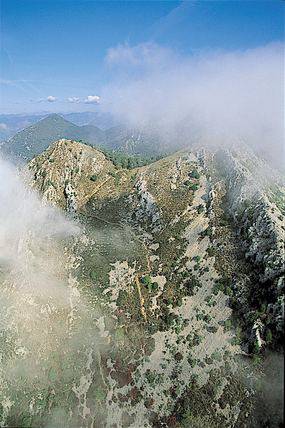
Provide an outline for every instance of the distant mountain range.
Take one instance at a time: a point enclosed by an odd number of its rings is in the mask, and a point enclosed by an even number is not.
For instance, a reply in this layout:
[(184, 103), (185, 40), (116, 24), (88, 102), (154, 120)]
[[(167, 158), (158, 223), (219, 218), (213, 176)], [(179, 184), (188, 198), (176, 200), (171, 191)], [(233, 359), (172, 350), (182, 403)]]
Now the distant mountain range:
[[(21, 130), (1, 144), (0, 149), (6, 156), (14, 158), (20, 158), (23, 160), (28, 161), (43, 151), (53, 142), (63, 138), (85, 142), (93, 146), (100, 147), (110, 150), (119, 150), (128, 154), (151, 155), (161, 154), (165, 150), (161, 138), (151, 133), (135, 129), (130, 129), (124, 126), (115, 126), (105, 130), (95, 125), (98, 118), (93, 119), (90, 124), (86, 124), (80, 125), (73, 123), (62, 116), (57, 114), (51, 114), (45, 117), (37, 116), (40, 120)], [(67, 116), (72, 120), (76, 119), (78, 124), (84, 122), (87, 118), (86, 114), (72, 113)], [(29, 120), (35, 120), (32, 115)]]
[(98, 143), (102, 140), (104, 133), (100, 129), (93, 125), (87, 125), (79, 126), (72, 123), (57, 114), (52, 114), (48, 116), (20, 131), (1, 145), (1, 151), (10, 157), (22, 158), (24, 160), (29, 160), (43, 151), (53, 142), (58, 139), (67, 138), (71, 139), (84, 140), (94, 144)]
[[(45, 112), (35, 114), (0, 114), (0, 142), (8, 139), (15, 135), (18, 132), (36, 123), (44, 118), (48, 117), (51, 113)], [(86, 112), (59, 113), (62, 117), (76, 125), (80, 126), (84, 125), (91, 124), (104, 130), (116, 125), (118, 124), (110, 113), (90, 112)]]

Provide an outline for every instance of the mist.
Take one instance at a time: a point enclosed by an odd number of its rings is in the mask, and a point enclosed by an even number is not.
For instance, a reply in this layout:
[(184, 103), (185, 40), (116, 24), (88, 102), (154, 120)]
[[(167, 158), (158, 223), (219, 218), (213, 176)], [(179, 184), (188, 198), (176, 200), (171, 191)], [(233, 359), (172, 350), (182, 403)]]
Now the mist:
[(283, 79), (284, 46), (280, 43), (275, 43), (253, 49), (233, 52), (215, 51), (194, 52), (190, 55), (182, 55), (155, 44), (149, 43), (132, 47), (128, 45), (120, 45), (109, 50), (106, 57), (107, 66), (113, 74), (111, 81), (104, 89), (102, 95), (102, 108), (112, 112), (116, 117), (134, 127), (144, 129), (156, 130), (173, 149), (183, 139), (184, 146), (198, 141), (203, 144), (216, 144), (231, 145), (241, 141), (275, 164), (280, 166), (284, 160), (283, 144), (284, 136), (283, 108), (284, 102)]
[[(72, 274), (74, 259), (71, 255), (70, 250), (75, 239), (80, 237), (82, 233), (81, 228), (55, 208), (48, 205), (41, 200), (39, 195), (29, 186), (30, 175), (0, 158), (0, 344), (0, 426), (14, 426), (20, 408), (28, 418), (41, 413), (41, 399), (51, 403), (56, 399), (56, 394), (62, 394), (58, 410), (63, 415), (69, 394), (74, 394), (73, 407), (79, 417), (84, 410), (84, 392), (81, 391), (80, 378), (86, 374), (86, 366), (94, 352), (98, 352), (100, 339), (95, 327), (100, 314), (88, 305), (80, 291)], [(70, 425), (66, 415), (65, 426)], [(75, 417), (73, 426), (79, 426)], [(69, 384), (69, 393), (64, 392)]]

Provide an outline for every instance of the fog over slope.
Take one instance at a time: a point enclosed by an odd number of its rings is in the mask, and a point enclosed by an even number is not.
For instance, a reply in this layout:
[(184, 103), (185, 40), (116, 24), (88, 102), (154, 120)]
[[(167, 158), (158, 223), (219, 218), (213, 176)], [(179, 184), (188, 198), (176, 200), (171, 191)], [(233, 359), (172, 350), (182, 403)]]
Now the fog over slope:
[[(86, 347), (94, 345), (97, 339), (91, 324), (91, 317), (87, 306), (76, 287), (76, 280), (71, 276), (72, 260), (66, 246), (74, 236), (79, 236), (80, 228), (56, 209), (42, 202), (36, 192), (28, 186), (29, 177), (4, 160), (0, 159), (0, 332), (1, 337), (0, 350), (1, 355), (0, 374), (0, 396), (1, 406), (0, 426), (6, 426), (8, 413), (10, 418), (9, 426), (16, 426), (14, 419), (18, 405), (23, 409), (30, 407), (31, 413), (37, 413), (33, 397), (38, 390), (46, 390), (51, 382), (56, 382), (61, 361), (65, 361), (65, 366), (61, 368), (60, 382), (74, 382), (74, 390), (77, 394), (76, 373), (80, 373), (86, 362)], [(78, 357), (82, 351), (80, 359), (72, 369), (67, 361), (74, 356)], [(61, 411), (61, 419), (65, 417)], [(53, 426), (59, 426), (55, 421)]]
[(229, 144), (241, 140), (280, 167), (284, 159), (283, 145), (284, 133), (283, 110), (283, 70), (284, 46), (280, 43), (274, 43), (251, 50), (227, 52), (222, 51), (210, 52), (195, 52), (190, 55), (181, 55), (155, 44), (149, 43), (135, 46), (121, 45), (108, 51), (106, 62), (114, 71), (113, 81), (104, 90), (102, 96), (102, 106), (113, 113), (122, 120), (129, 122), (131, 126), (156, 129), (174, 145), (180, 131), (186, 143), (202, 140), (203, 144), (208, 143)]
[(19, 269), (19, 263), (21, 263), (21, 255), (23, 251), (23, 243), (26, 237), (30, 237), (29, 242), (45, 240), (50, 240), (56, 237), (66, 237), (76, 232), (78, 228), (68, 221), (67, 221), (61, 213), (54, 208), (43, 205), (40, 199), (35, 192), (30, 189), (24, 182), (25, 177), (24, 173), (19, 171), (7, 161), (0, 159), (0, 246), (1, 262), (7, 264), (11, 268), (15, 268)]

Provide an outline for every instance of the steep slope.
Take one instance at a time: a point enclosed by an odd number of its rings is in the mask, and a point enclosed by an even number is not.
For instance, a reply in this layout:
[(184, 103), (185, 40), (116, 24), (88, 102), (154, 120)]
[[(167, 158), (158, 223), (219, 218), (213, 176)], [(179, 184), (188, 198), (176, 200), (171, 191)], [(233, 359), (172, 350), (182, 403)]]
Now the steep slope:
[[(226, 204), (227, 210), (234, 223), (235, 229), (242, 243), (246, 259), (250, 261), (251, 265), (257, 276), (258, 288), (252, 291), (251, 295), (246, 298), (251, 301), (253, 312), (249, 314), (243, 309), (244, 314), (246, 318), (250, 317), (255, 319), (255, 333), (258, 337), (262, 331), (263, 338), (267, 337), (271, 342), (272, 332), (274, 338), (282, 342), (284, 322), (284, 250), (285, 226), (284, 222), (285, 206), (284, 180), (263, 161), (256, 156), (245, 146), (235, 151), (220, 153), (215, 157), (219, 166), (223, 165), (226, 189)], [(261, 346), (263, 339), (259, 339), (257, 346)]]
[(96, 150), (89, 146), (74, 141), (62, 139), (52, 145), (42, 154), (32, 160), (29, 165), (29, 169), (34, 172), (34, 181), (46, 200), (51, 202), (70, 212), (76, 211), (88, 201), (93, 193), (109, 179), (115, 168), (112, 162), (108, 161), (102, 152)]
[[(278, 426), (280, 415), (266, 406), (266, 397), (246, 379), (263, 380), (261, 356), (268, 345), (279, 347), (280, 342), (279, 315), (275, 312), (280, 293), (262, 293), (258, 300), (256, 292), (263, 288), (277, 291), (283, 268), (277, 263), (272, 267), (270, 260), (280, 260), (280, 203), (266, 205), (269, 181), (261, 184), (252, 173), (260, 161), (250, 154), (205, 151), (201, 149), (181, 151), (147, 166), (131, 170), (118, 169), (99, 151), (74, 141), (60, 140), (29, 164), (32, 185), (40, 190), (44, 199), (67, 210), (82, 228), (80, 235), (65, 246), (70, 256), (69, 279), (89, 309), (90, 324), (105, 346), (97, 346), (93, 341), (77, 340), (67, 357), (68, 365), (52, 366), (57, 375), (48, 382), (52, 393), (43, 392), (42, 385), (33, 386), (21, 400), (34, 404), (22, 406), (22, 414), (17, 414), (18, 404), (7, 407), (6, 422), (21, 425), (23, 417), (40, 427), (47, 422), (57, 426), (148, 427), (260, 427), (268, 418), (273, 426)], [(258, 211), (255, 197), (243, 187), (251, 180), (258, 184), (258, 204), (269, 209)], [(271, 240), (261, 237), (266, 214), (275, 238)], [(80, 373), (75, 369), (71, 380), (69, 366), (76, 367), (76, 351), (80, 356)], [(50, 361), (36, 354), (37, 364), (49, 367)], [(6, 401), (15, 402), (14, 394), (4, 389)], [(72, 307), (74, 320), (81, 319), (76, 307)], [(285, 190), (275, 181), (280, 196)], [(77, 332), (76, 325), (70, 331), (71, 338)], [(50, 419), (57, 416), (59, 402), (61, 419)], [(245, 234), (251, 237), (245, 246)], [(254, 209), (254, 216), (250, 215), (250, 207)], [(267, 260), (272, 269), (266, 270)]]
[(12, 136), (17, 132), (37, 122), (48, 115), (46, 114), (0, 114), (0, 141), (5, 141)]

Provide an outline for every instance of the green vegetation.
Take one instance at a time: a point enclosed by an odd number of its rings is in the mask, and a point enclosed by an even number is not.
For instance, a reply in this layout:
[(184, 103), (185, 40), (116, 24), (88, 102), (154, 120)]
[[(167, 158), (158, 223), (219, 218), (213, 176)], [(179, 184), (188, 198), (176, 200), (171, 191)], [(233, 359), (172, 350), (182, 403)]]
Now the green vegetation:
[(49, 179), (48, 179), (46, 183), (47, 186), (51, 186), (55, 188), (56, 189), (57, 188), (55, 184)]
[(121, 168), (127, 169), (131, 169), (147, 165), (156, 161), (162, 157), (160, 156), (150, 156), (134, 155), (130, 155), (118, 150), (107, 150), (101, 147), (100, 146), (100, 150), (104, 153), (108, 160), (112, 161), (115, 166)]
[(216, 295), (220, 291), (229, 296), (233, 296), (233, 292), (231, 288), (231, 281), (229, 278), (225, 277), (222, 278), (217, 280), (216, 281), (213, 287), (213, 293)]
[(107, 394), (106, 393), (102, 388), (97, 388), (95, 392), (95, 399), (99, 401), (104, 401), (105, 399)]
[(209, 227), (200, 233), (201, 237), (205, 237), (208, 236), (208, 237), (212, 236), (213, 232), (211, 227), (209, 225)]
[(141, 282), (147, 287), (149, 292), (153, 292), (157, 291), (158, 287), (158, 285), (157, 283), (152, 281), (150, 276), (149, 275), (145, 275), (145, 276), (141, 278)]
[(198, 215), (199, 214), (200, 214), (204, 212), (204, 207), (201, 203), (197, 208)]
[(196, 179), (199, 179), (200, 177), (200, 175), (197, 170), (193, 170), (189, 173), (189, 177)]
[(273, 338), (273, 336), (271, 331), (269, 328), (266, 330), (265, 339), (266, 343), (269, 344), (272, 342)]
[(201, 256), (197, 255), (198, 256), (194, 256), (193, 259), (197, 264), (200, 263), (201, 259)]
[(227, 331), (231, 329), (232, 327), (232, 323), (231, 319), (227, 319), (226, 321), (225, 319), (224, 325), (226, 331), (227, 329)]
[(191, 183), (191, 181), (188, 185), (189, 189), (193, 191), (194, 192), (198, 190), (199, 186), (199, 185), (195, 183)]
[(91, 270), (89, 274), (91, 279), (95, 282), (99, 280), (99, 278), (98, 274), (96, 270)]
[(206, 250), (209, 257), (214, 257), (216, 252), (215, 248), (213, 247), (208, 247), (207, 250)]

